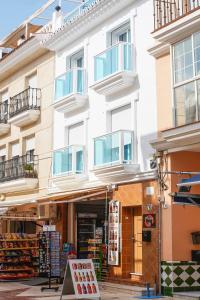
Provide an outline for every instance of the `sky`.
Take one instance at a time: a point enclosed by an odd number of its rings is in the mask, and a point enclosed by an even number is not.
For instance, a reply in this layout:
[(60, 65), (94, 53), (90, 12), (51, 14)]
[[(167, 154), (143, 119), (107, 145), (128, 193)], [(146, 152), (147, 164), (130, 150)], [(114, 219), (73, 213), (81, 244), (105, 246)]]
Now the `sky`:
[[(43, 5), (48, 1), (46, 0), (0, 0), (0, 40), (1, 40), (19, 25), (28, 17), (32, 14)], [(73, 4), (67, 4), (65, 1), (66, 5), (75, 5)], [(71, 6), (70, 9), (72, 8)]]

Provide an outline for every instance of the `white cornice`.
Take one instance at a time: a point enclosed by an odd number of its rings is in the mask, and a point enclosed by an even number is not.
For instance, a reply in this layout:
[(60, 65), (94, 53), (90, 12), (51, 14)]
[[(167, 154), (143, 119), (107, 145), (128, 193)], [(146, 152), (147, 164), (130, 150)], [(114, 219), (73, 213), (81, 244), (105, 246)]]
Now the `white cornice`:
[(36, 57), (46, 52), (40, 45), (36, 38), (32, 38), (17, 49), (12, 52), (0, 62), (0, 77), (2, 81), (7, 75), (8, 77), (9, 72), (13, 72), (17, 70), (17, 69), (20, 65), (22, 66), (27, 63), (27, 60), (32, 60)]
[(60, 50), (77, 39), (84, 34), (111, 16), (125, 7), (134, 2), (133, 0), (96, 0), (95, 4), (90, 6), (84, 13), (80, 15), (74, 20), (70, 23), (65, 24), (54, 33), (50, 35), (49, 34), (47, 39), (42, 41), (41, 44), (43, 47), (56, 51)]
[(159, 57), (170, 53), (170, 46), (169, 44), (161, 43), (157, 43), (157, 44), (148, 49), (149, 54), (155, 57), (156, 58), (158, 58)]

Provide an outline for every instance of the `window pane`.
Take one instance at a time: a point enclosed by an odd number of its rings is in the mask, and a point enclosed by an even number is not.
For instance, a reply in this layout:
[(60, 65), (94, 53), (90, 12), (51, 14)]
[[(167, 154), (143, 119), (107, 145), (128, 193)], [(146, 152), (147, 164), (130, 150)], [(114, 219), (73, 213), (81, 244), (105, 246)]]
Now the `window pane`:
[(197, 100), (198, 102), (197, 101), (198, 105), (198, 121), (200, 118), (200, 80), (198, 80), (197, 83)]
[(189, 79), (193, 77), (193, 64), (192, 47), (192, 43), (191, 38), (189, 38), (179, 43), (174, 46), (174, 65), (175, 83), (176, 83)]
[(176, 126), (180, 126), (182, 125), (191, 123), (196, 121), (196, 108), (195, 89), (195, 83), (193, 82), (182, 86), (175, 89), (175, 110), (176, 116), (175, 114), (176, 120)]
[(195, 35), (194, 33), (194, 52), (195, 68), (195, 73), (196, 75), (200, 74), (200, 33), (196, 33)]

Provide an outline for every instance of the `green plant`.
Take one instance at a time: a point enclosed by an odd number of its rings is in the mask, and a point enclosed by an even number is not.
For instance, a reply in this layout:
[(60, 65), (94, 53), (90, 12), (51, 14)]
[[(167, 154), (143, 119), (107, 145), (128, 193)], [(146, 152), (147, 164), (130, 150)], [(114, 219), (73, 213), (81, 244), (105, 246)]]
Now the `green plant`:
[(26, 164), (24, 167), (25, 172), (26, 171), (30, 171), (28, 172), (33, 171), (34, 171), (33, 165), (31, 164)]

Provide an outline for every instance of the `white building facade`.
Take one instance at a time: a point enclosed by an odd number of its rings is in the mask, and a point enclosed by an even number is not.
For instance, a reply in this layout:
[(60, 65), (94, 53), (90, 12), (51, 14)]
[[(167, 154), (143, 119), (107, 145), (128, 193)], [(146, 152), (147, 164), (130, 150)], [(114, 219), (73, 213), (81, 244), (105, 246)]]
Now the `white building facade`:
[[(80, 212), (72, 199), (67, 205), (69, 194), (79, 192), (85, 193), (104, 188), (110, 193), (109, 186), (112, 190), (108, 200), (115, 200), (121, 202), (121, 224), (125, 215), (125, 207), (130, 208), (131, 216), (135, 221), (134, 234), (139, 236), (138, 243), (131, 241), (130, 251), (129, 255), (131, 260), (130, 268), (126, 267), (127, 263), (123, 257), (123, 245), (122, 240), (131, 240), (131, 236), (126, 238), (120, 235), (121, 248), (119, 252), (120, 259), (110, 271), (110, 275), (118, 273), (121, 278), (128, 278), (135, 281), (135, 276), (142, 280), (153, 282), (153, 275), (144, 274), (147, 263), (147, 249), (142, 246), (142, 217), (145, 212), (145, 200), (153, 206), (156, 194), (155, 170), (150, 169), (150, 161), (155, 153), (148, 142), (156, 137), (157, 124), (154, 59), (149, 55), (147, 50), (153, 42), (150, 33), (153, 29), (153, 6), (152, 1), (115, 0), (88, 0), (72, 13), (65, 17), (58, 8), (53, 19), (59, 25), (53, 24), (54, 32), (46, 35), (42, 42), (43, 46), (55, 52), (55, 81), (54, 100), (52, 104), (54, 108), (52, 172), (49, 184), (49, 193), (54, 196), (62, 193), (64, 202), (68, 207), (68, 219), (73, 219), (69, 214), (69, 206), (72, 214), (75, 210), (76, 222)], [(78, 252), (78, 239), (77, 230), (67, 228), (68, 234), (67, 241), (74, 243)], [(158, 273), (157, 254), (154, 252), (154, 268), (152, 273)], [(116, 193), (121, 190), (128, 193), (127, 200)], [(76, 227), (73, 222), (68, 220), (68, 227)], [(98, 201), (105, 201), (105, 196), (98, 196)], [(152, 242), (151, 247), (157, 249), (156, 243)], [(157, 213), (156, 204), (154, 213)], [(90, 205), (88, 200), (88, 210)]]

